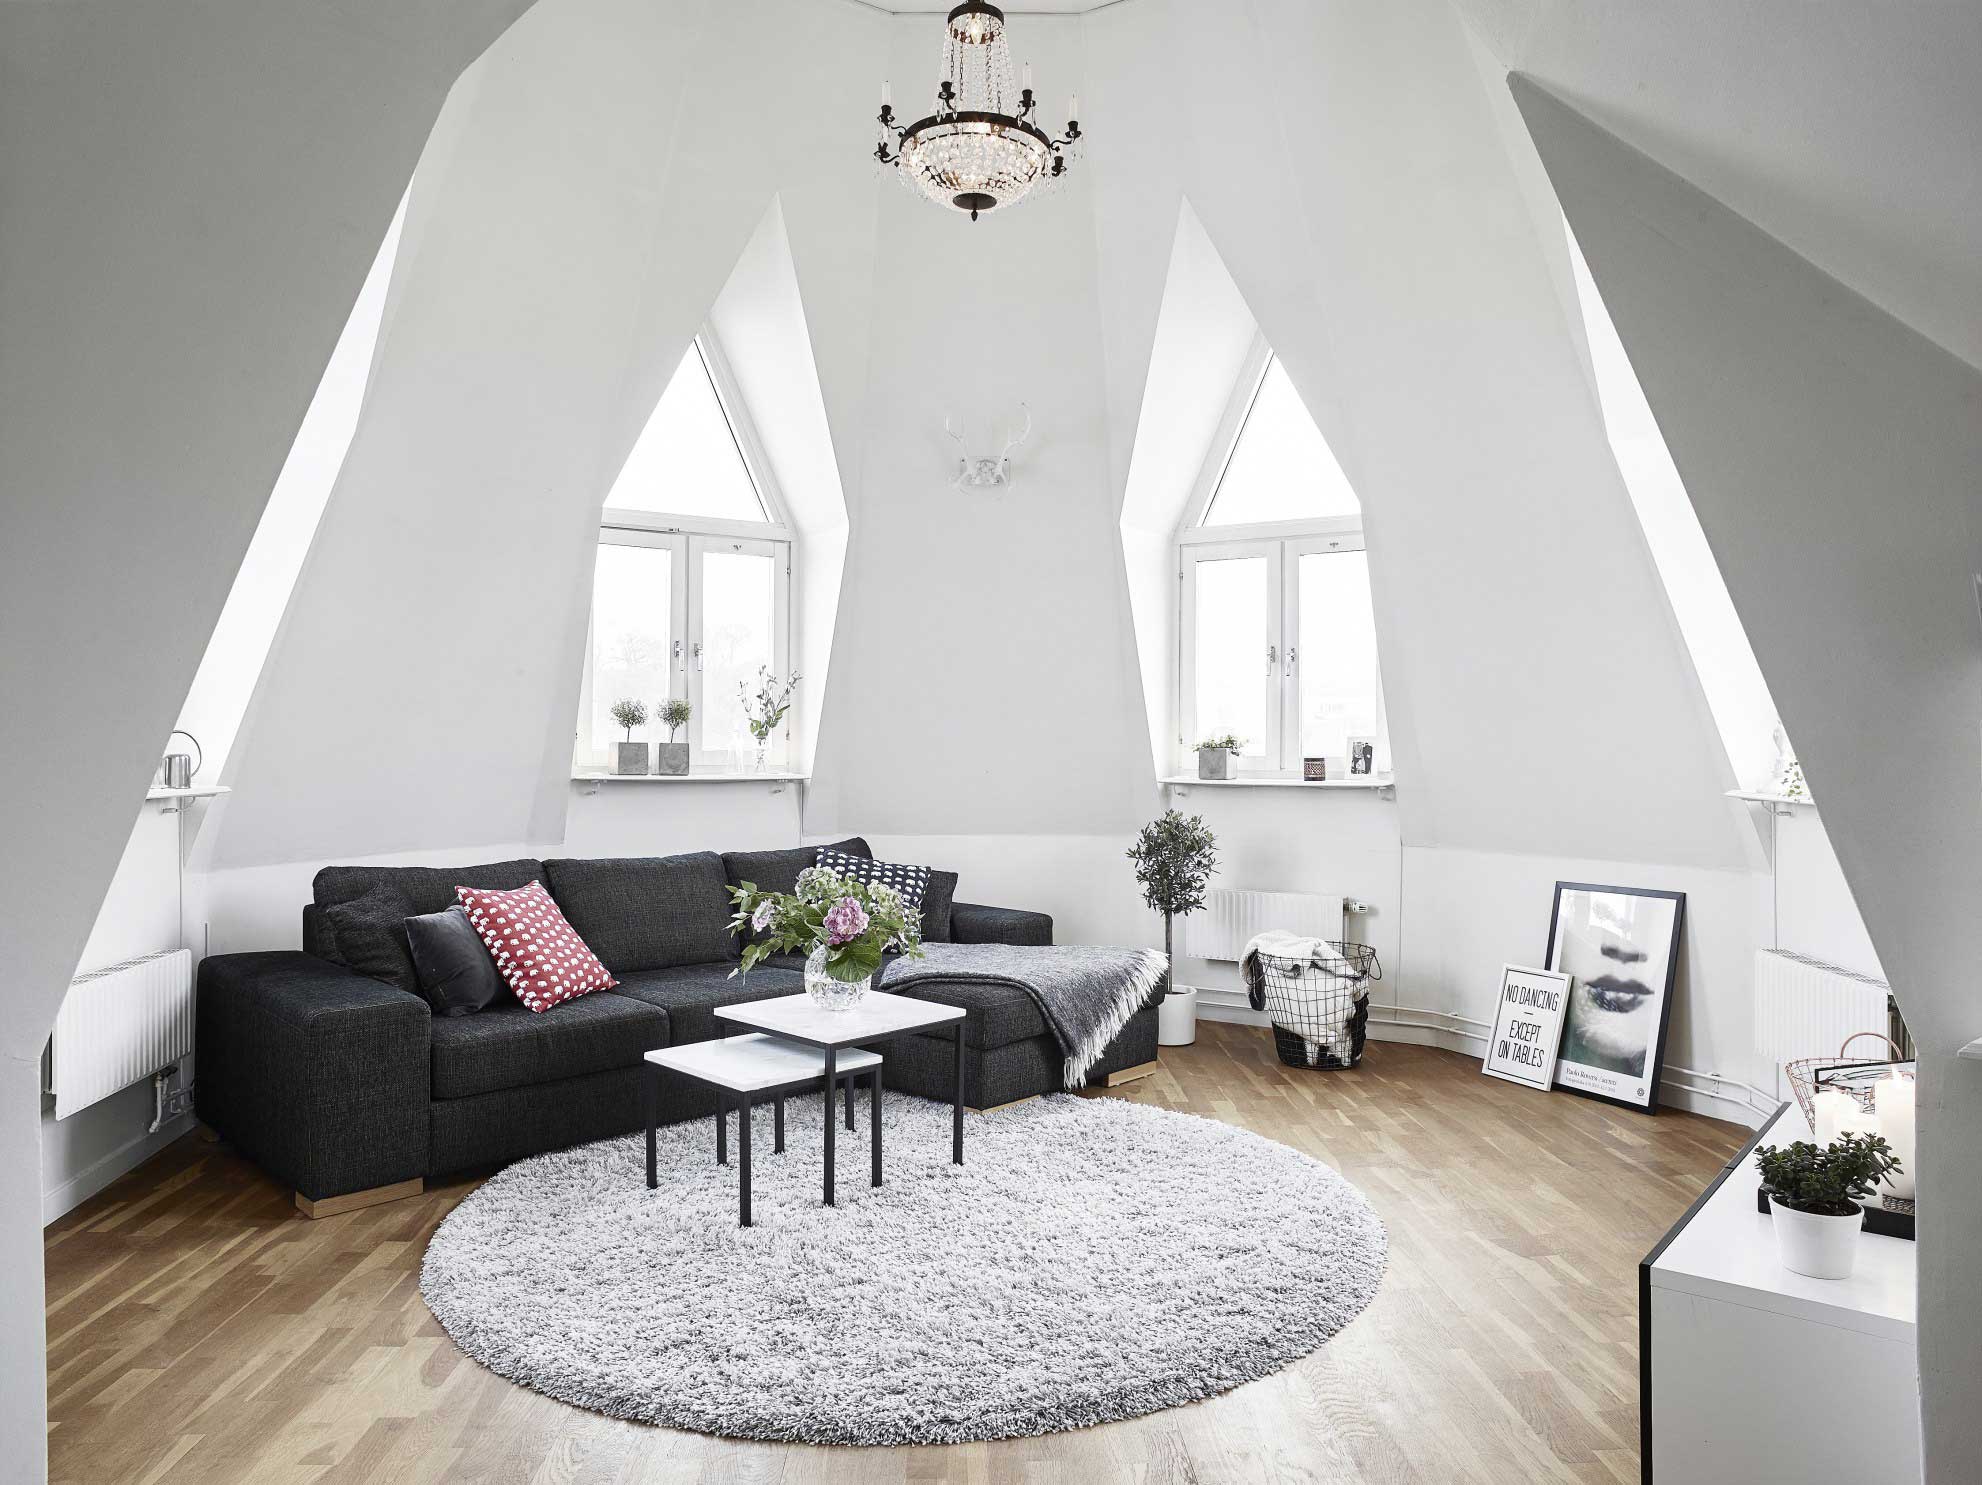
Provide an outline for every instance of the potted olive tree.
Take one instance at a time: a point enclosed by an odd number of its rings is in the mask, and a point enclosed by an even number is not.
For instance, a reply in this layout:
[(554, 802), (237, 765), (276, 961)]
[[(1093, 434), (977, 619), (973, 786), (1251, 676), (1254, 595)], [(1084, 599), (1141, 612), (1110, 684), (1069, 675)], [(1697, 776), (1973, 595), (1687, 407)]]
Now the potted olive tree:
[(1163, 915), (1166, 962), (1163, 992), (1159, 1010), (1159, 1044), (1188, 1046), (1195, 1038), (1195, 989), (1176, 990), (1169, 962), (1173, 947), (1173, 920), (1203, 907), (1207, 881), (1216, 868), (1215, 838), (1199, 816), (1187, 817), (1172, 809), (1143, 827), (1127, 856), (1135, 863), (1136, 877), (1147, 906)]
[(1198, 778), (1208, 780), (1225, 780), (1231, 778), (1235, 759), (1242, 751), (1245, 741), (1229, 733), (1207, 738), (1197, 744)]
[(1817, 1279), (1848, 1278), (1853, 1270), (1863, 1218), (1862, 1199), (1873, 1193), (1882, 1177), (1901, 1167), (1883, 1137), (1849, 1132), (1825, 1148), (1800, 1140), (1785, 1147), (1765, 1146), (1757, 1151), (1762, 1187), (1768, 1193), (1780, 1261), (1791, 1270)]
[(647, 742), (631, 740), (632, 729), (645, 725), (648, 719), (648, 710), (644, 703), (632, 698), (621, 698), (613, 704), (609, 712), (615, 723), (625, 729), (626, 739), (615, 744), (615, 758), (613, 772), (618, 775), (645, 775), (650, 773)]
[(668, 728), (669, 737), (667, 741), (656, 744), (655, 773), (662, 775), (685, 775), (689, 772), (690, 746), (687, 741), (676, 741), (676, 735), (680, 728), (689, 722), (693, 714), (692, 704), (684, 698), (669, 697), (658, 704), (656, 714), (658, 721)]

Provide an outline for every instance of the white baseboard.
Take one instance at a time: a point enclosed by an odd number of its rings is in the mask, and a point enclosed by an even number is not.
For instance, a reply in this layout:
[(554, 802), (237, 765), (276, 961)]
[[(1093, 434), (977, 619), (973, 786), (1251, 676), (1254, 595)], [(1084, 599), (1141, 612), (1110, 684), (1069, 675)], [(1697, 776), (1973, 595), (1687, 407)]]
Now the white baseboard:
[[(1471, 1021), (1446, 1012), (1378, 1004), (1372, 1004), (1367, 1036), (1374, 1040), (1433, 1047), (1476, 1058), (1481, 1057), (1487, 1036)], [(1746, 1085), (1667, 1064), (1660, 1083), (1660, 1104), (1708, 1117), (1741, 1123), (1752, 1129), (1761, 1127), (1773, 1113), (1773, 1105), (1761, 1108)], [(1242, 993), (1199, 988), (1198, 1013), (1201, 1019), (1264, 1027), (1270, 1024), (1265, 1014), (1252, 1010)]]
[(119, 1177), (140, 1165), (193, 1127), (193, 1115), (185, 1114), (165, 1121), (156, 1132), (146, 1133), (102, 1157), (63, 1183), (43, 1193), (44, 1226), (53, 1222), (105, 1188)]

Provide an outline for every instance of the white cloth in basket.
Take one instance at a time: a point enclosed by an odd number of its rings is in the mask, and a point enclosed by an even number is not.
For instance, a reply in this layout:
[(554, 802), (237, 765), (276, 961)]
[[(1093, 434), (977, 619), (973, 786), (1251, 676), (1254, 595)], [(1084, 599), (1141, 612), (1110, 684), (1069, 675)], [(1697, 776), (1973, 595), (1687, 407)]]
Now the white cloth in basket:
[(1324, 1052), (1344, 1065), (1352, 1059), (1353, 1045), (1350, 1024), (1356, 1004), (1368, 996), (1368, 975), (1343, 969), (1342, 962), (1355, 959), (1341, 942), (1271, 930), (1253, 937), (1243, 952), (1241, 966), (1253, 1007), (1266, 1011), (1273, 1023), (1300, 1036), (1308, 1065), (1316, 1065)]

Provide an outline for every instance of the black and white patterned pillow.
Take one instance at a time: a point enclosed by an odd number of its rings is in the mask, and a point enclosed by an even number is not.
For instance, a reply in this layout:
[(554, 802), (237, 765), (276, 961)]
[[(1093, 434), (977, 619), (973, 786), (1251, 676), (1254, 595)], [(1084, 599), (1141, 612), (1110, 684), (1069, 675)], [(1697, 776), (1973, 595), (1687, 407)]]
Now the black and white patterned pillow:
[(896, 890), (903, 900), (905, 914), (912, 922), (920, 912), (922, 900), (930, 880), (930, 869), (922, 866), (888, 863), (822, 848), (817, 857), (817, 866), (868, 884), (884, 884)]

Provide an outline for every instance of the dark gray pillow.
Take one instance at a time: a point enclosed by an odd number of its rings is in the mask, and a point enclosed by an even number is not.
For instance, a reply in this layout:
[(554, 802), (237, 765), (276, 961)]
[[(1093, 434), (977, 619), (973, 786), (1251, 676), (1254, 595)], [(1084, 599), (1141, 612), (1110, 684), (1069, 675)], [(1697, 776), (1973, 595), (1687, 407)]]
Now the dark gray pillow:
[(422, 994), (438, 1016), (467, 1015), (514, 996), (463, 907), (458, 904), (439, 913), (409, 917), (403, 922)]
[(551, 893), (570, 924), (613, 975), (734, 958), (730, 905), (722, 861), (713, 851), (661, 858), (559, 859), (544, 863)]
[(412, 994), (421, 993), (403, 922), (411, 916), (439, 913), (455, 903), (456, 885), (491, 890), (513, 890), (543, 879), (542, 863), (530, 858), (457, 867), (330, 866), (320, 869), (313, 880), (313, 896), (327, 931), (327, 943), (341, 963), (357, 972), (391, 983)]
[(952, 912), (959, 875), (954, 872), (931, 869), (921, 902), (922, 939), (929, 943), (946, 943), (952, 941)]

